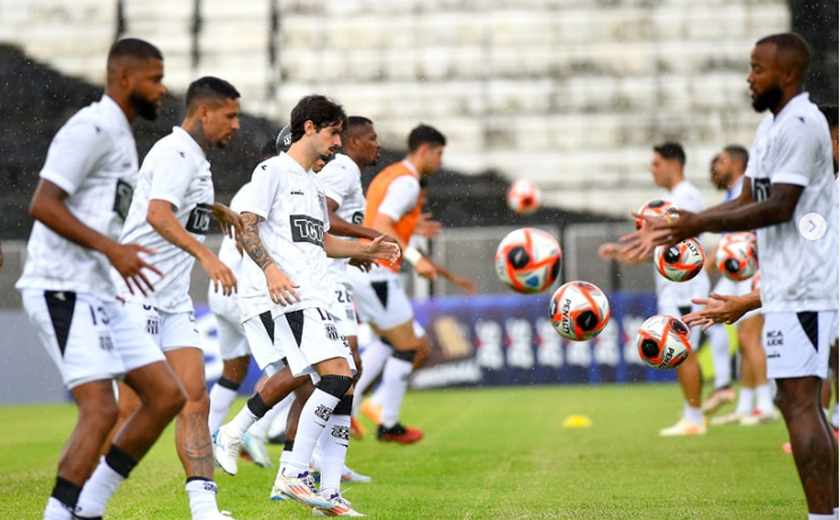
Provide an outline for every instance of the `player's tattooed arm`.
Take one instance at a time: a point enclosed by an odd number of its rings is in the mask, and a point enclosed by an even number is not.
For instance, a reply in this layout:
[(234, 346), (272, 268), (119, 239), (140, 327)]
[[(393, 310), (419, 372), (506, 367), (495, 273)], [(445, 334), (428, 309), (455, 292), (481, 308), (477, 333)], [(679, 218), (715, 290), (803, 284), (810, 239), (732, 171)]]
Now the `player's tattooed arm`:
[(240, 216), (242, 231), (238, 238), (239, 242), (243, 249), (260, 268), (264, 270), (266, 266), (272, 263), (272, 260), (261, 241), (258, 231), (258, 225), (263, 219), (254, 213), (248, 212), (243, 212)]

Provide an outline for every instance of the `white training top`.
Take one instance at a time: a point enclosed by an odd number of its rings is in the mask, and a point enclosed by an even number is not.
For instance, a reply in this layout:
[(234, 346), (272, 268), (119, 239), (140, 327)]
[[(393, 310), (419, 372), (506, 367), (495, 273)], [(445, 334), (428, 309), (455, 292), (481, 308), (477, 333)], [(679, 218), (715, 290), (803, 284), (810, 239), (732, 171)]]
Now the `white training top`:
[(403, 160), (402, 162), (404, 166), (414, 173), (414, 176), (404, 175), (392, 180), (390, 184), (387, 192), (379, 206), (378, 212), (391, 218), (396, 221), (412, 211), (416, 206), (420, 192), (419, 175), (416, 169), (410, 162)]
[[(775, 116), (771, 113), (764, 118), (757, 129), (746, 175), (751, 179), (753, 200), (760, 202), (770, 197), (774, 184), (798, 185), (804, 187), (790, 221), (757, 230), (762, 282), (760, 290), (763, 312), (792, 312), (834, 310), (838, 309), (838, 272), (836, 260), (838, 248), (838, 225), (834, 213), (834, 170), (830, 132), (825, 118), (804, 92), (790, 100), (780, 113)], [(800, 220), (808, 213), (817, 213), (827, 220), (827, 231), (819, 240), (808, 240), (799, 231)]]
[(195, 261), (193, 256), (163, 238), (146, 220), (150, 200), (161, 200), (169, 202), (173, 207), (175, 217), (194, 238), (203, 243), (212, 221), (212, 205), (214, 201), (214, 191), (210, 167), (204, 152), (197, 142), (183, 128), (175, 126), (170, 134), (156, 142), (143, 160), (134, 196), (120, 241), (122, 243), (136, 243), (157, 252), (144, 258), (164, 273), (163, 279), (153, 272), (146, 275), (156, 290), (145, 299), (137, 290), (132, 296), (121, 277), (113, 270), (121, 295), (127, 299), (147, 302), (166, 312), (182, 312), (194, 310), (189, 294), (190, 274)]
[[(335, 280), (328, 272), (329, 263), (324, 246), (324, 234), (330, 227), (323, 185), (313, 172), (305, 172), (301, 165), (284, 152), (259, 164), (252, 175), (251, 187), (243, 198), (241, 213), (250, 212), (264, 219), (258, 226), (259, 237), (268, 254), (278, 267), (299, 287), (296, 291), (302, 300), (286, 307), (271, 302), (271, 310), (274, 317), (292, 311), (314, 307), (328, 307), (331, 301), (333, 287)], [(243, 263), (242, 271), (243, 285), (261, 286), (263, 295), (267, 296), (266, 278), (261, 269), (248, 257)], [(249, 292), (242, 292), (239, 299), (242, 322), (264, 312), (264, 299), (257, 299)]]
[[(63, 202), (69, 211), (85, 225), (112, 240), (118, 240), (128, 209), (137, 177), (138, 157), (131, 127), (125, 114), (113, 99), (104, 94), (102, 99), (80, 110), (60, 129), (51, 142), (40, 177), (56, 185), (69, 195)], [(109, 274), (111, 267), (106, 255), (76, 244), (62, 237), (37, 220), (27, 243), (27, 258), (22, 276), (15, 286), (19, 289), (31, 288), (86, 293), (105, 299), (113, 299), (118, 294)]]
[[(658, 306), (675, 306), (680, 307), (691, 306), (691, 298), (704, 298), (708, 296), (710, 282), (707, 274), (704, 269), (692, 279), (684, 282), (672, 282), (661, 275), (654, 267), (654, 275)], [(669, 191), (663, 198), (675, 204), (677, 208), (697, 213), (705, 210), (705, 204), (701, 192), (687, 180), (683, 180)]]
[[(334, 159), (330, 162), (317, 174), (324, 186), (326, 196), (338, 204), (336, 215), (348, 222), (361, 226), (364, 218), (366, 204), (361, 179), (361, 171), (358, 166), (349, 156), (342, 154), (336, 154)], [(344, 281), (349, 258), (330, 258), (330, 272), (337, 277), (340, 281)], [(338, 237), (346, 240), (355, 241), (355, 238), (347, 237)]]

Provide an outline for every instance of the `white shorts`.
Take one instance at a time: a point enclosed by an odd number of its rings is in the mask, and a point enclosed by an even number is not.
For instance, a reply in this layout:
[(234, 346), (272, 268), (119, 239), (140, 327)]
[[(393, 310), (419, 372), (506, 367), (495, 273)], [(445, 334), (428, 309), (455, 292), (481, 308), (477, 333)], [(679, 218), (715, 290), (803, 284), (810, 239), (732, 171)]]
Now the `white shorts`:
[(95, 380), (114, 379), (133, 370), (166, 359), (150, 339), (128, 316), (120, 302), (106, 302), (92, 295), (83, 293), (45, 291), (34, 289), (25, 289), (22, 294), (25, 309), (39, 337), (61, 373), (63, 383), (70, 389)]
[(248, 319), (242, 324), (245, 336), (251, 352), (254, 358), (261, 370), (266, 370), (271, 365), (280, 362), (285, 356), (285, 352), (282, 345), (275, 343), (275, 322), (271, 316), (271, 312), (267, 310), (266, 312)]
[(277, 316), (274, 321), (275, 344), (279, 344), (283, 346), (286, 356), (286, 362), (295, 378), (305, 374), (312, 375), (316, 373), (312, 366), (326, 360), (336, 358), (345, 358), (348, 362), (351, 372), (355, 373), (355, 367), (349, 345), (345, 337), (340, 334), (330, 314), (324, 309), (313, 307), (282, 314)]
[(349, 284), (337, 283), (334, 288), (332, 301), (328, 309), (334, 320), (340, 334), (346, 337), (357, 337), (359, 328), (354, 300), (353, 289)]
[(765, 313), (765, 321), (763, 335), (763, 343), (767, 359), (767, 377), (773, 379), (782, 379), (812, 376), (826, 378), (828, 374), (828, 359), (832, 336), (831, 328), (837, 321), (837, 311), (821, 311), (817, 312), (777, 312)]
[(229, 360), (251, 355), (250, 351), (242, 324), (240, 319), (237, 295), (225, 296), (210, 290), (208, 294), (208, 305), (215, 318), (217, 326), (217, 338), (221, 359)]
[(125, 308), (132, 320), (148, 334), (162, 351), (174, 350), (184, 348), (201, 348), (194, 311), (172, 312), (163, 311), (151, 305), (138, 302), (125, 302)]
[[(676, 317), (682, 319), (682, 316), (691, 312), (695, 312), (700, 310), (704, 307), (702, 306), (694, 304), (683, 306), (666, 305), (658, 306), (657, 313)], [(701, 326), (690, 327), (690, 340), (692, 349), (696, 351), (700, 347)]]
[(374, 267), (371, 273), (363, 273), (357, 269), (348, 269), (348, 280), (352, 285), (358, 314), (361, 320), (372, 324), (381, 330), (389, 330), (413, 320), (414, 312), (409, 299), (406, 294), (398, 274), (381, 267)]
[[(712, 291), (712, 292), (723, 295), (743, 296), (752, 292), (752, 278), (740, 282), (721, 276)], [(734, 323), (737, 324), (743, 321), (761, 314), (760, 309), (753, 309), (746, 313)]]

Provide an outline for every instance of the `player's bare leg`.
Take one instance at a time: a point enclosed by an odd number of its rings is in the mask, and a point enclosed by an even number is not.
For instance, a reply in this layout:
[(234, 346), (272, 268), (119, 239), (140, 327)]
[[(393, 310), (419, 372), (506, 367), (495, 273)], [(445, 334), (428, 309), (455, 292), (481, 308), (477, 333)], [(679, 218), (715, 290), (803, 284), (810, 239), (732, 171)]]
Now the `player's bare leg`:
[(81, 487), (90, 475), (97, 463), (100, 450), (117, 419), (117, 408), (111, 380), (101, 380), (82, 384), (72, 389), (71, 393), (78, 406), (79, 412), (73, 432), (64, 446), (58, 464), (58, 477), (66, 480)]
[(800, 378), (778, 379), (777, 403), (787, 424), (795, 462), (804, 491), (810, 513), (828, 515), (833, 513), (837, 498), (837, 449), (836, 440), (821, 409), (820, 398), (821, 379), (810, 376)]
[(742, 365), (748, 367), (749, 372), (756, 396), (756, 405), (754, 413), (739, 420), (742, 425), (752, 425), (778, 421), (778, 414), (775, 410), (772, 395), (772, 391), (767, 375), (767, 365), (766, 354), (761, 343), (761, 336), (764, 323), (764, 316), (758, 315), (746, 319), (739, 323), (738, 332), (739, 342), (743, 360)]

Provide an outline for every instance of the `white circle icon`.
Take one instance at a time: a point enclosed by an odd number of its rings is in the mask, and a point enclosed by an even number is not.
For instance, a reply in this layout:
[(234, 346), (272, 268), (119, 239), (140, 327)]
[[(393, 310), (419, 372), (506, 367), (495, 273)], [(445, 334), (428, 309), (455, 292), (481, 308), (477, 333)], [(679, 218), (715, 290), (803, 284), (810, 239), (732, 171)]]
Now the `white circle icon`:
[(825, 219), (820, 215), (816, 213), (808, 213), (801, 218), (799, 222), (799, 230), (803, 237), (811, 241), (820, 239), (825, 233), (827, 226)]

